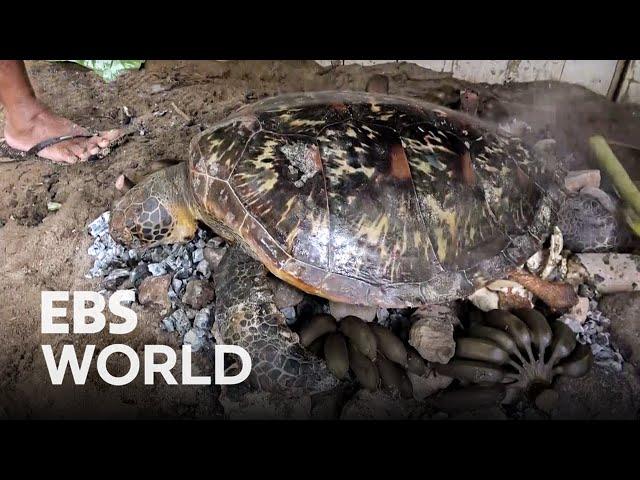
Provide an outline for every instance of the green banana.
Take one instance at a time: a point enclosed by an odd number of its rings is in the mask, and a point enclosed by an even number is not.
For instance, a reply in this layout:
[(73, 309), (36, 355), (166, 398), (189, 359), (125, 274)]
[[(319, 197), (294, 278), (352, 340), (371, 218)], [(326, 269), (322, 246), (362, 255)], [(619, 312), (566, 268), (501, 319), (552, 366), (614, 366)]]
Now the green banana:
[(372, 331), (364, 321), (354, 316), (347, 316), (342, 319), (339, 324), (339, 329), (345, 336), (349, 338), (354, 345), (367, 357), (372, 360), (376, 359), (377, 344), (376, 337)]
[(593, 362), (593, 356), (590, 346), (579, 344), (572, 353), (561, 363), (554, 368), (553, 373), (555, 375), (563, 375), (575, 378), (585, 375), (591, 369)]
[(401, 340), (388, 329), (378, 325), (371, 325), (371, 329), (376, 337), (377, 345), (378, 350), (388, 359), (406, 368), (408, 367), (407, 351)]
[(551, 328), (547, 320), (539, 311), (532, 309), (517, 309), (512, 312), (525, 323), (531, 332), (531, 339), (533, 344), (537, 346), (541, 355), (551, 343), (553, 335)]
[(489, 340), (480, 338), (463, 337), (458, 339), (456, 343), (455, 357), (481, 361), (502, 365), (510, 361), (509, 353), (502, 349), (493, 342)]
[(553, 339), (551, 347), (552, 354), (549, 363), (553, 365), (558, 361), (570, 355), (576, 346), (576, 334), (564, 323), (556, 320), (553, 324)]
[(300, 342), (303, 346), (307, 347), (318, 338), (328, 333), (335, 332), (337, 328), (336, 320), (332, 316), (325, 314), (318, 314), (313, 316), (305, 327), (299, 333)]
[(486, 314), (486, 322), (488, 325), (502, 330), (511, 336), (515, 341), (517, 345), (522, 351), (526, 352), (530, 359), (533, 360), (533, 355), (531, 349), (531, 334), (526, 324), (516, 316), (506, 311), (500, 310), (492, 310)]
[(378, 371), (374, 363), (370, 360), (355, 347), (350, 340), (348, 343), (348, 350), (350, 366), (360, 384), (369, 391), (376, 391), (380, 382), (380, 379)]
[(338, 379), (343, 380), (346, 378), (349, 370), (349, 362), (347, 346), (345, 338), (343, 335), (337, 332), (334, 332), (327, 335), (324, 344), (324, 357), (329, 369)]
[(405, 398), (409, 398), (413, 396), (413, 391), (410, 381), (407, 376), (405, 371), (382, 355), (378, 355), (375, 362), (384, 388), (392, 392), (397, 391)]
[(508, 334), (501, 330), (483, 325), (476, 325), (471, 327), (469, 333), (472, 337), (483, 338), (493, 341), (495, 343), (505, 351), (517, 357), (521, 360), (523, 360), (521, 355), (515, 342)]
[(420, 376), (424, 375), (427, 371), (427, 367), (424, 360), (416, 350), (413, 347), (409, 346), (407, 348), (407, 370), (412, 373)]

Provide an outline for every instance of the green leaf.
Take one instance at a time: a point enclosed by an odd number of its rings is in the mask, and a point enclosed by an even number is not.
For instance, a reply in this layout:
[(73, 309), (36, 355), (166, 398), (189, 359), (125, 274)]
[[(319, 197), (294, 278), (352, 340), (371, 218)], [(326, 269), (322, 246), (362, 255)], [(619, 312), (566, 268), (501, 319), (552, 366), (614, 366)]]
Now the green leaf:
[(107, 82), (114, 80), (117, 76), (128, 70), (138, 70), (146, 60), (53, 60), (56, 61), (67, 61), (76, 63), (90, 69), (96, 73)]

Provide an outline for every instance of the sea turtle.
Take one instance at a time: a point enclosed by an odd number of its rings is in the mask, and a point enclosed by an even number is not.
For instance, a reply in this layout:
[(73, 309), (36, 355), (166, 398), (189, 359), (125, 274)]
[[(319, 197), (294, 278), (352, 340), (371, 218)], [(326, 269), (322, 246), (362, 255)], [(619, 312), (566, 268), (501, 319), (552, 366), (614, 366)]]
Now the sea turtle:
[(499, 133), (494, 126), (472, 116), (413, 99), (372, 92), (317, 92), (280, 95), (248, 105), (192, 138), (188, 161), (156, 172), (127, 192), (112, 208), (110, 231), (115, 240), (128, 245), (147, 246), (185, 241), (193, 235), (200, 220), (236, 246), (221, 263), (215, 277), (217, 291), (216, 326), (221, 341), (245, 347), (253, 358), (252, 380), (262, 389), (301, 387), (313, 391), (325, 390), (335, 383), (322, 361), (316, 359), (299, 345), (274, 303), (267, 279), (268, 272), (306, 292), (340, 302), (388, 307), (405, 307), (449, 301), (467, 295), (488, 280), (500, 278), (539, 249), (555, 225), (558, 207), (564, 196), (556, 166), (544, 161), (519, 139)]

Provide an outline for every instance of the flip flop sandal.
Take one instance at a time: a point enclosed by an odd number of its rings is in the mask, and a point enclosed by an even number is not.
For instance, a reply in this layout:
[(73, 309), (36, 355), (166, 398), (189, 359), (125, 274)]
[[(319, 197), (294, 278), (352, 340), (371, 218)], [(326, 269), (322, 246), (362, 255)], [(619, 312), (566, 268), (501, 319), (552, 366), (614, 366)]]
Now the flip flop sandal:
[[(97, 135), (97, 133), (87, 133), (89, 134), (68, 135), (50, 138), (39, 143), (34, 146), (27, 151), (20, 151), (8, 146), (5, 140), (1, 138), (0, 145), (0, 164), (16, 162), (25, 160), (28, 155), (33, 155), (37, 156), (42, 150), (50, 146), (69, 140), (77, 138), (88, 138)], [(152, 118), (155, 114), (149, 113), (133, 119), (132, 123), (129, 127), (122, 130), (121, 135), (111, 141), (111, 143), (97, 154), (90, 156), (87, 161), (93, 161), (101, 159), (107, 156), (116, 148), (125, 143), (129, 136), (136, 132), (141, 124), (147, 119)]]
[(69, 140), (77, 138), (88, 138), (94, 136), (93, 134), (78, 134), (76, 135), (67, 135), (49, 138), (38, 143), (26, 151), (21, 151), (11, 147), (5, 142), (5, 150), (14, 155), (12, 158), (1, 158), (0, 163), (8, 163), (25, 160), (27, 156), (33, 155), (36, 156), (44, 149), (53, 145)]
[[(10, 163), (25, 160), (27, 156), (33, 155), (36, 156), (44, 149), (62, 142), (78, 138), (89, 138), (95, 136), (96, 134), (89, 133), (87, 134), (67, 135), (50, 138), (40, 142), (26, 151), (17, 150), (11, 147), (4, 142), (4, 148), (0, 148), (0, 155), (3, 149), (12, 156), (8, 157), (0, 157), (0, 163)], [(125, 134), (113, 140), (112, 143), (103, 149), (97, 154), (90, 156), (86, 161), (92, 161), (103, 158), (109, 154), (113, 148), (118, 146), (123, 143), (123, 139), (128, 134)]]

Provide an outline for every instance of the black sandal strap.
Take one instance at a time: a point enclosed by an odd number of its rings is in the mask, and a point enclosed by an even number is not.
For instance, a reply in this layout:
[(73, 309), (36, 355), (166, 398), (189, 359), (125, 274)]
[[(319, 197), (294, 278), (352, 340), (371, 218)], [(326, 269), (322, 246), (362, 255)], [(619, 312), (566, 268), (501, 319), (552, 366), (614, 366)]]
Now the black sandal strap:
[(25, 153), (28, 155), (36, 155), (46, 148), (53, 145), (69, 140), (77, 138), (88, 138), (94, 136), (93, 134), (78, 134), (76, 135), (68, 135), (51, 138), (40, 142), (31, 148)]

